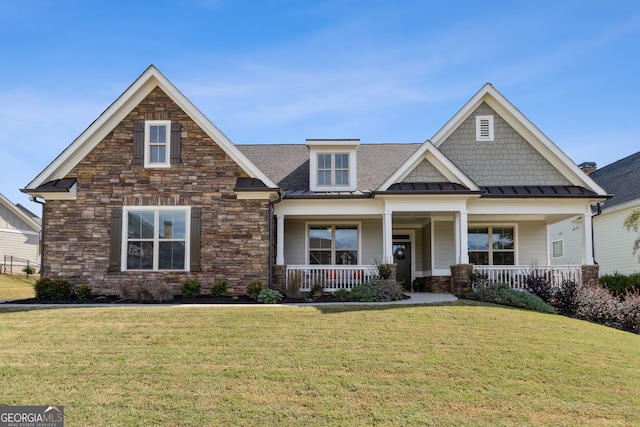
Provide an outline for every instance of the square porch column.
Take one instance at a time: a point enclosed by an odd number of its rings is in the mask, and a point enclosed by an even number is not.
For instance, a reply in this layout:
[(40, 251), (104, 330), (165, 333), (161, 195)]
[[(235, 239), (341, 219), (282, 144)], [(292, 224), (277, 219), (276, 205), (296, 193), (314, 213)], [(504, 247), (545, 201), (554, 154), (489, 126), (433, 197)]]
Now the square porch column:
[(461, 211), (456, 213), (454, 217), (455, 250), (456, 256), (456, 264), (469, 264), (468, 247), (468, 211)]
[(392, 252), (393, 254), (393, 243), (392, 220), (392, 211), (385, 210), (383, 214), (383, 263), (392, 263), (393, 261)]
[(584, 242), (583, 265), (594, 265), (593, 248), (593, 218), (590, 204), (588, 205), (583, 218)]
[(275, 244), (277, 249), (276, 256), (276, 265), (284, 265), (285, 262), (284, 257), (284, 220), (285, 218), (283, 214), (279, 214), (275, 216), (277, 221), (276, 225), (277, 231), (276, 240)]

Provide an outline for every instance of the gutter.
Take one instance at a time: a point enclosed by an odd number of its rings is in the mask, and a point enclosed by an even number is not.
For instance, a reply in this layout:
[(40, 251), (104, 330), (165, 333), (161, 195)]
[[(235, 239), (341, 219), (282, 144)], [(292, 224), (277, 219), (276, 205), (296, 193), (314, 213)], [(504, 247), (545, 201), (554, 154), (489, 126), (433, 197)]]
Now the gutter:
[(592, 255), (593, 261), (595, 265), (599, 265), (598, 264), (595, 258), (595, 248), (594, 227), (594, 223), (593, 219), (598, 216), (602, 214), (601, 206), (601, 202), (596, 203), (597, 208), (597, 212), (596, 214), (591, 216), (591, 229), (592, 251)]
[(279, 203), (283, 198), (283, 192), (281, 188), (278, 188), (278, 198), (273, 201), (269, 200), (269, 245), (268, 268), (268, 288), (273, 290), (273, 274), (274, 252), (274, 229), (273, 225), (274, 207), (273, 209), (274, 204)]

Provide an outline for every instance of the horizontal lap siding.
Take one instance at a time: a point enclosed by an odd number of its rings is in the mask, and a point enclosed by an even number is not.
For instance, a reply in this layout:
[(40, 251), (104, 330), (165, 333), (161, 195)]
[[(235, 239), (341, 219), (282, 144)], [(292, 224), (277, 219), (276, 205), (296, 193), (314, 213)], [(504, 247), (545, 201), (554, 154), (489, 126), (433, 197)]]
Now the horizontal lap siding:
[(609, 274), (616, 272), (623, 274), (630, 274), (640, 271), (640, 267), (637, 256), (633, 254), (633, 247), (637, 234), (626, 230), (623, 225), (625, 219), (633, 209), (629, 209), (610, 214), (604, 214), (595, 218), (594, 219), (595, 258), (600, 267), (600, 275)]
[(39, 239), (38, 235), (32, 234), (25, 234), (13, 231), (6, 231), (0, 230), (0, 265), (5, 262), (4, 256), (12, 256), (24, 259), (39, 264), (40, 260), (38, 254), (38, 245)]
[[(552, 265), (578, 265), (582, 264), (582, 251), (584, 240), (583, 222), (574, 222), (578, 216), (549, 226), (549, 248)], [(552, 258), (552, 242), (556, 240), (563, 240), (563, 246), (564, 252), (562, 257), (556, 258)]]
[(434, 269), (449, 269), (450, 266), (455, 264), (455, 249), (454, 226), (454, 221), (436, 221), (434, 224), (434, 234), (435, 262)]
[(521, 265), (527, 265), (538, 266), (547, 264), (547, 246), (546, 225), (542, 222), (523, 222), (518, 224), (518, 235), (516, 235), (519, 254), (518, 263)]

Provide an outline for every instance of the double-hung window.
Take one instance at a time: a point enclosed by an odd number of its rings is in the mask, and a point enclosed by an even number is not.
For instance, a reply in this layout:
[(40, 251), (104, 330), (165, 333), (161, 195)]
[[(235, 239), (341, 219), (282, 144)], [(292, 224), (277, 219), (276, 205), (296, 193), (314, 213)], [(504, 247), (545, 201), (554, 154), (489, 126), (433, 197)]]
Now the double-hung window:
[(359, 250), (359, 230), (357, 225), (310, 225), (308, 229), (309, 255), (309, 264), (316, 265), (355, 265), (359, 264), (358, 258)]
[(469, 262), (476, 265), (515, 265), (515, 240), (514, 227), (510, 226), (482, 226), (480, 227), (469, 227), (468, 232), (468, 244)]
[(169, 156), (170, 150), (171, 122), (163, 120), (145, 121), (145, 167), (169, 167), (170, 163)]
[(319, 153), (317, 156), (317, 186), (349, 186), (349, 153)]
[(127, 270), (186, 270), (189, 265), (189, 249), (190, 207), (139, 207), (125, 207), (123, 211), (123, 241), (122, 261)]

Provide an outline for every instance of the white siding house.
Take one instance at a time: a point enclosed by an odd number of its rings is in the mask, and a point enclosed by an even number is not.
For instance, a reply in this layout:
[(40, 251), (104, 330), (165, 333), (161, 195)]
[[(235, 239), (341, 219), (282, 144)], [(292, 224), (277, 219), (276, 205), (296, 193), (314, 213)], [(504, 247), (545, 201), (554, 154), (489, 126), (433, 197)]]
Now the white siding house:
[(0, 264), (4, 267), (0, 268), (0, 272), (7, 272), (20, 273), (27, 262), (31, 265), (39, 266), (40, 260), (39, 244), (40, 228), (40, 218), (22, 206), (13, 204), (4, 196), (0, 193)]

